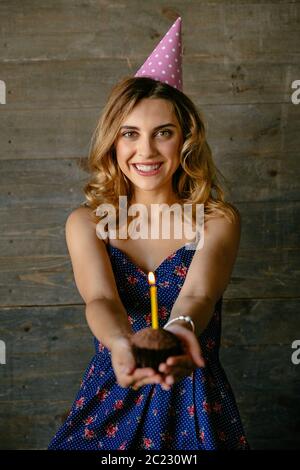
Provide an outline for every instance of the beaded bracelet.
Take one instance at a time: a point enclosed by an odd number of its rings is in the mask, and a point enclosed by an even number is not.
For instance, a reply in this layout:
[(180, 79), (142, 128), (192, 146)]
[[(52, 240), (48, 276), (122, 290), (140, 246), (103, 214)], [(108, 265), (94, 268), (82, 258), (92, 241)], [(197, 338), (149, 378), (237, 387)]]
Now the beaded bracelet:
[(167, 323), (164, 327), (165, 328), (170, 325), (174, 322), (180, 320), (190, 323), (192, 327), (193, 332), (195, 332), (195, 325), (191, 317), (189, 316), (185, 316), (181, 315), (177, 317), (173, 319), (172, 319), (169, 321)]

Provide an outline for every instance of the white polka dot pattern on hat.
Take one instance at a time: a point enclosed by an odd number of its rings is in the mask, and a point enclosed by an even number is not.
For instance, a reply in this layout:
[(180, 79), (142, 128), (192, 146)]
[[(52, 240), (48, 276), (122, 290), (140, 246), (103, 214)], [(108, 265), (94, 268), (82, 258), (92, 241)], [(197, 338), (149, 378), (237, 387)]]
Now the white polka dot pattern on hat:
[(182, 55), (180, 38), (181, 36), (181, 19), (179, 16), (164, 37), (157, 46), (144, 63), (135, 74), (136, 77), (141, 76), (149, 77), (167, 83), (171, 86), (182, 91)]

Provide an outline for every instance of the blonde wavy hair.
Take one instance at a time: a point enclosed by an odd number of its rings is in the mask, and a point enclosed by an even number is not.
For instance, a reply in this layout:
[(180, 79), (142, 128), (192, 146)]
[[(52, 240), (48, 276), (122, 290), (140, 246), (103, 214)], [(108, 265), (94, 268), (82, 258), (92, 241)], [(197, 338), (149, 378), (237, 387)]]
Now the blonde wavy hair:
[(117, 219), (117, 227), (119, 222), (119, 196), (127, 196), (129, 205), (132, 198), (132, 184), (120, 169), (116, 159), (115, 142), (122, 124), (140, 100), (145, 98), (156, 99), (164, 99), (172, 103), (175, 114), (182, 130), (183, 142), (180, 154), (180, 164), (173, 176), (172, 182), (173, 190), (181, 204), (192, 204), (194, 217), (196, 204), (204, 204), (204, 212), (205, 220), (221, 214), (233, 222), (239, 215), (239, 211), (230, 203), (225, 201), (224, 194), (218, 176), (224, 177), (214, 164), (211, 150), (207, 142), (204, 123), (200, 113), (187, 95), (171, 86), (147, 77), (126, 77), (117, 84), (112, 89), (92, 137), (86, 168), (90, 175), (90, 179), (84, 186), (86, 205), (93, 209), (93, 213), (96, 222), (101, 219), (95, 215), (96, 209), (100, 204), (109, 203), (115, 207)]

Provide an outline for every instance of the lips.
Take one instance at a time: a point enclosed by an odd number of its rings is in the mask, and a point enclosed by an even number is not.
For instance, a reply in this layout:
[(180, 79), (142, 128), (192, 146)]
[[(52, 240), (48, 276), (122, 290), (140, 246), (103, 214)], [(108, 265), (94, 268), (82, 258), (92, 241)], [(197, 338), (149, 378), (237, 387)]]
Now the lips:
[(138, 174), (145, 176), (151, 176), (157, 174), (160, 170), (162, 163), (163, 162), (158, 162), (156, 163), (140, 163), (132, 164), (133, 167)]

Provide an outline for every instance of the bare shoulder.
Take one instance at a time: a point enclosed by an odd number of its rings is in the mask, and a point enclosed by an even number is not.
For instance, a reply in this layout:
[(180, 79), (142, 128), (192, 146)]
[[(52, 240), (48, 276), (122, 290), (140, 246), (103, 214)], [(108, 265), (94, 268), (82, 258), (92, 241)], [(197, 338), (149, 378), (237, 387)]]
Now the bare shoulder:
[[(87, 231), (89, 231), (98, 238), (96, 234), (96, 228), (97, 222), (93, 213), (93, 211), (90, 207), (86, 206), (79, 206), (72, 211), (68, 216), (66, 222), (66, 231), (69, 227), (74, 225)], [(107, 240), (101, 240), (105, 243), (107, 243)]]
[(206, 221), (204, 225), (205, 237), (208, 237), (220, 242), (226, 243), (228, 248), (228, 243), (233, 246), (240, 241), (241, 231), (242, 222), (240, 213), (236, 207), (235, 209), (235, 213), (231, 220), (223, 215), (214, 217)]
[(79, 207), (70, 212), (66, 222), (66, 240), (72, 264), (76, 284), (80, 294), (86, 303), (90, 302), (98, 298), (118, 298), (118, 295), (113, 272), (105, 244), (104, 240), (98, 238), (96, 231), (96, 224), (93, 218), (91, 208)]
[(87, 223), (92, 226), (95, 225), (93, 218), (93, 212), (91, 208), (86, 206), (80, 206), (76, 208), (68, 215), (67, 222), (70, 221), (83, 222)]

